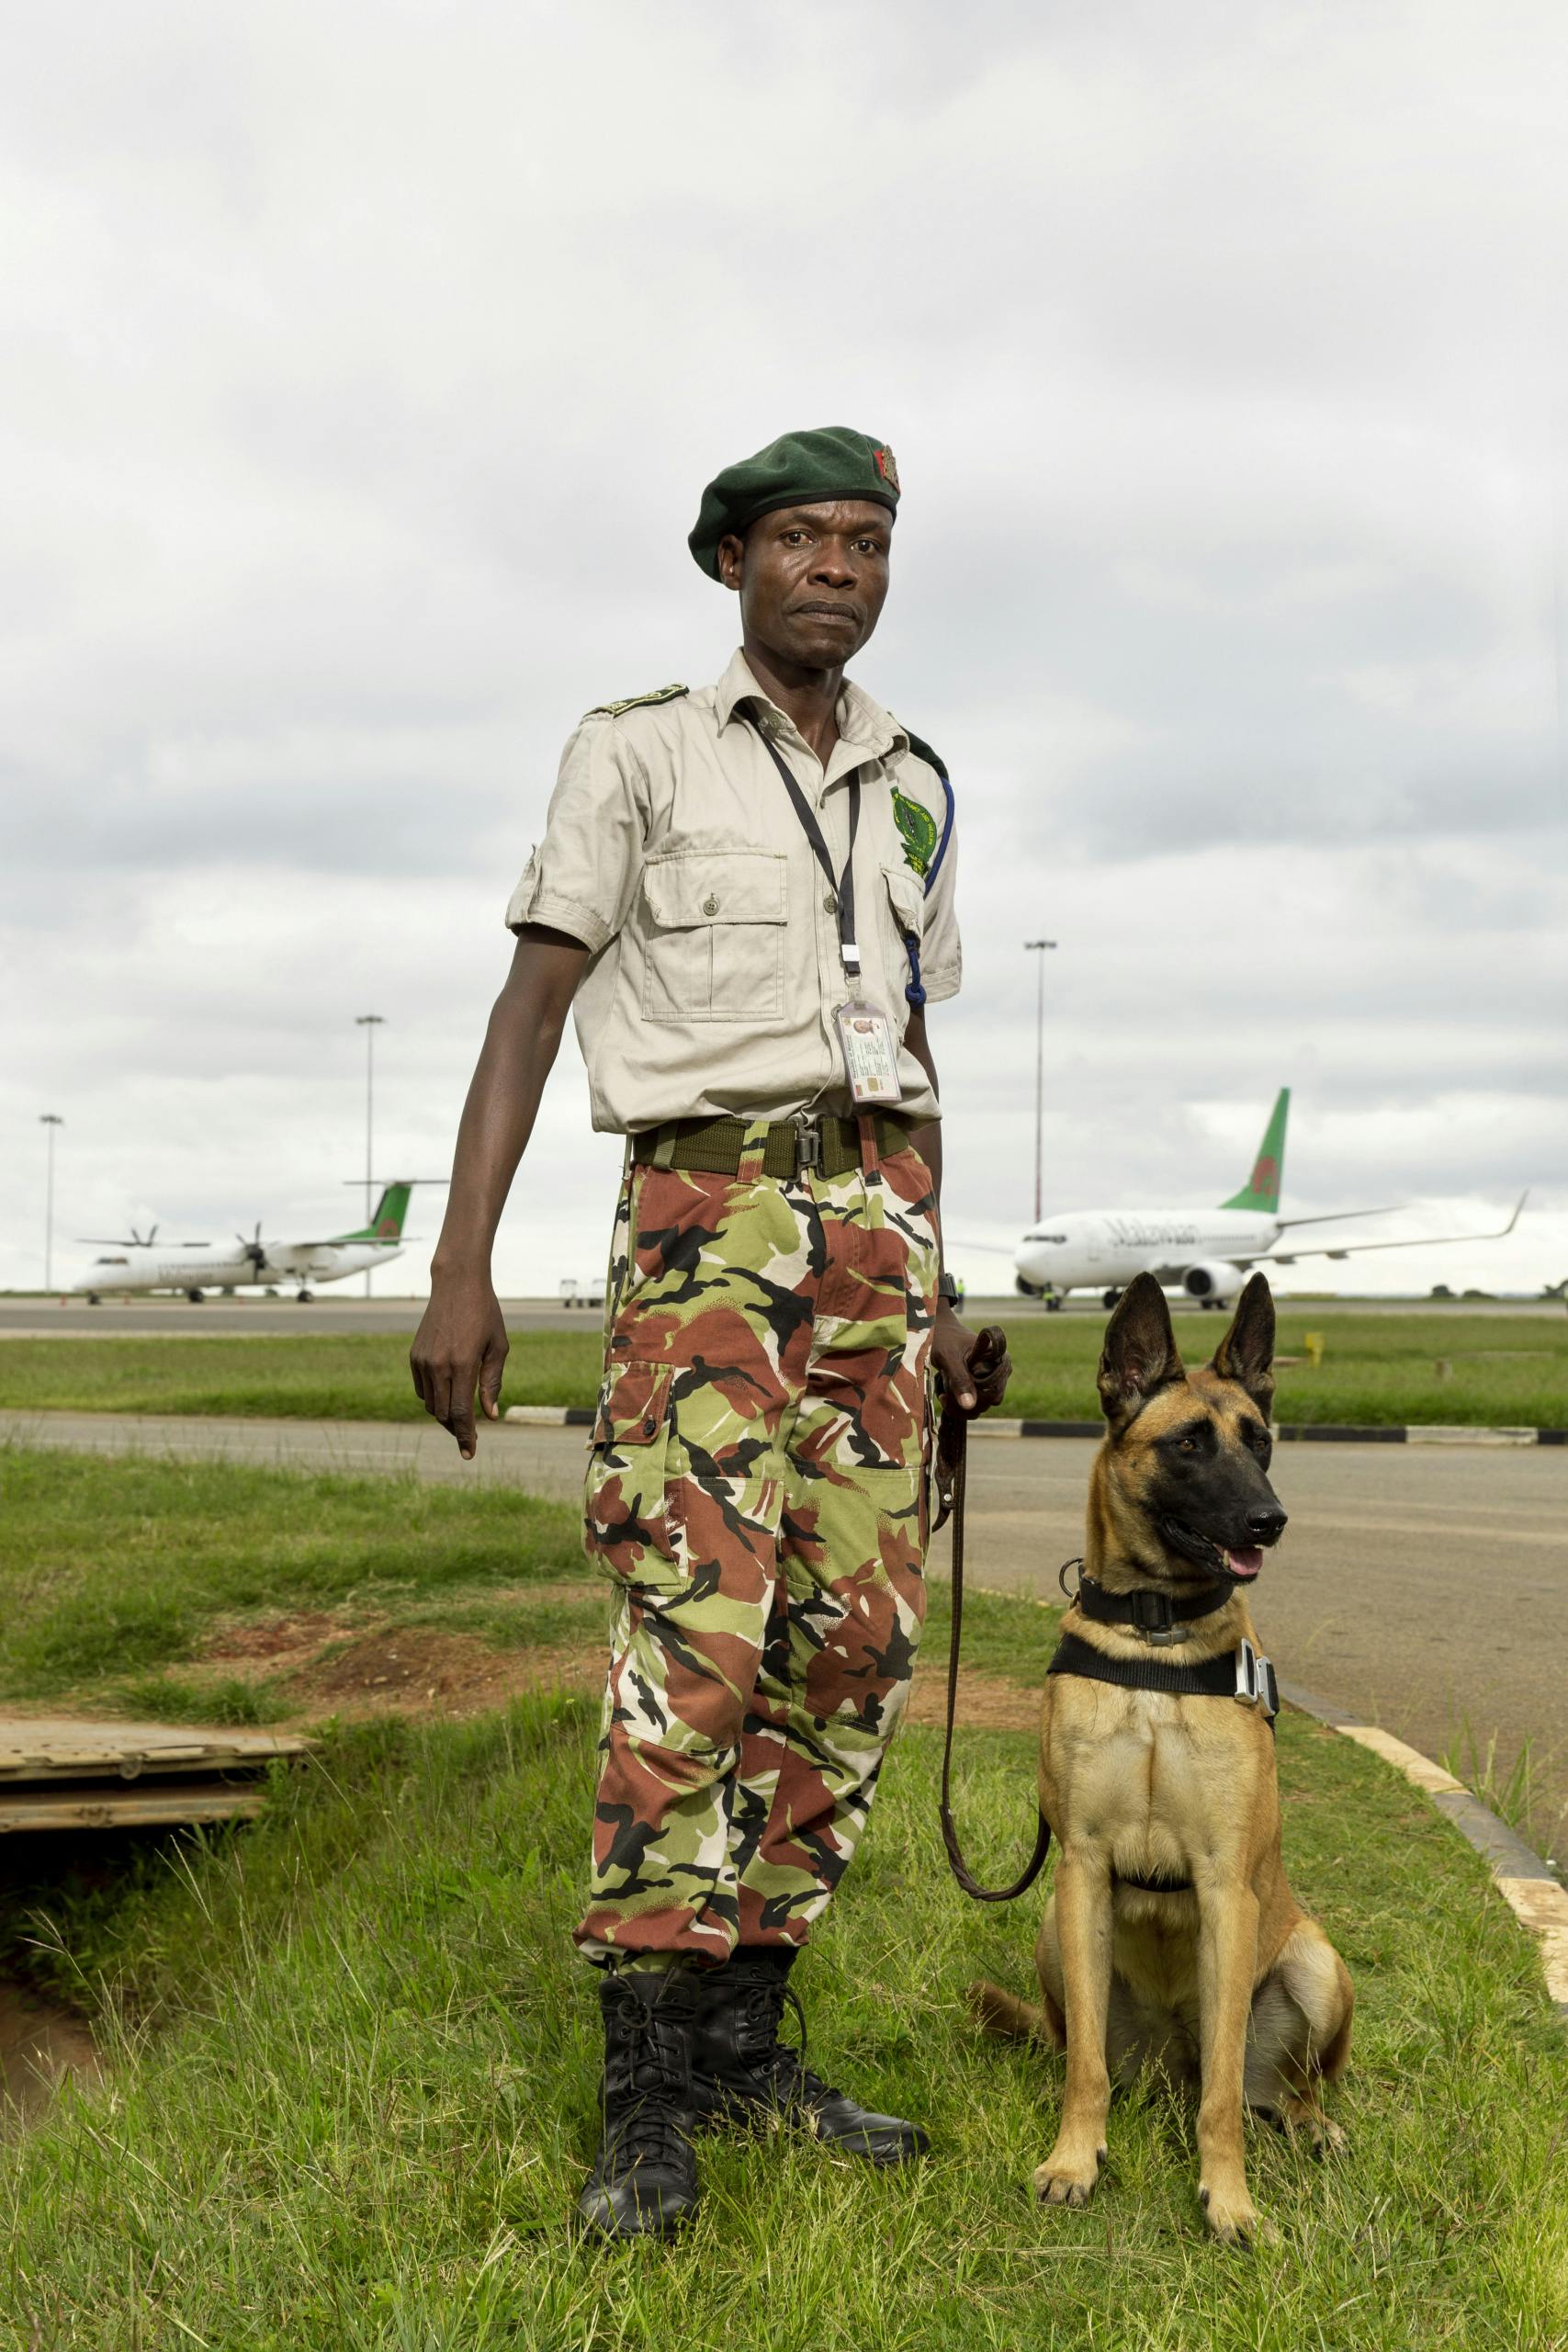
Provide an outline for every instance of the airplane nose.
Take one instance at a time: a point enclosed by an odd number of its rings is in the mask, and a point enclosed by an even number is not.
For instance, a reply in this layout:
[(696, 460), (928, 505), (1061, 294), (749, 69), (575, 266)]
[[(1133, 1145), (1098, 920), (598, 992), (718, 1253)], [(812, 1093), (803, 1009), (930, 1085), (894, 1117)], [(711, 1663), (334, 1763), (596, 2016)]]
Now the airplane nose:
[(1276, 1542), (1288, 1522), (1288, 1514), (1277, 1506), (1262, 1507), (1248, 1512), (1247, 1523), (1250, 1534), (1262, 1544), (1268, 1544)]

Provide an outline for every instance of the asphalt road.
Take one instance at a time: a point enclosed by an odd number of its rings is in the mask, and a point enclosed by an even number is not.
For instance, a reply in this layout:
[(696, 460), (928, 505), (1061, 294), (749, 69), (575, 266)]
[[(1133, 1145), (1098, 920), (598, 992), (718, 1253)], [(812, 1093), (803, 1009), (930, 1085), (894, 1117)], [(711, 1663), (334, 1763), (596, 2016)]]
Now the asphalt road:
[[(0, 1296), (0, 1337), (112, 1337), (118, 1333), (169, 1337), (244, 1333), (266, 1334), (413, 1333), (426, 1303), (423, 1297), (371, 1297), (321, 1292), (305, 1306), (288, 1295), (278, 1298), (209, 1295), (198, 1306), (182, 1298), (108, 1299), (96, 1309), (82, 1299), (36, 1296)], [(601, 1318), (598, 1309), (564, 1308), (557, 1299), (520, 1298), (502, 1301), (508, 1327), (517, 1329), (598, 1329)], [(1458, 1301), (1378, 1298), (1322, 1301), (1326, 1312), (1372, 1317), (1426, 1311), (1440, 1315), (1464, 1310)], [(969, 1295), (970, 1319), (1032, 1320), (1046, 1313), (1042, 1303), (1010, 1295)], [(1484, 1312), (1562, 1320), (1563, 1308), (1553, 1302), (1500, 1300), (1484, 1302)], [(1098, 1299), (1086, 1295), (1070, 1300), (1065, 1312), (1104, 1319), (1106, 1310)], [(1179, 1321), (1191, 1316), (1207, 1330), (1210, 1320), (1195, 1307), (1171, 1302)]]
[[(427, 1303), (423, 1297), (350, 1298), (320, 1294), (303, 1306), (289, 1294), (276, 1299), (226, 1297), (213, 1294), (196, 1306), (183, 1298), (108, 1299), (96, 1309), (82, 1299), (0, 1298), (0, 1339), (137, 1336), (179, 1337), (281, 1333), (295, 1337), (354, 1333), (413, 1334)], [(603, 1320), (600, 1309), (564, 1308), (558, 1300), (503, 1300), (507, 1326), (514, 1329), (587, 1329), (597, 1333)]]
[[(1259, 1634), (1285, 1679), (1385, 1727), (1435, 1758), (1471, 1731), (1482, 1755), (1494, 1738), (1501, 1775), (1530, 1741), (1538, 1787), (1527, 1830), (1539, 1850), (1568, 1859), (1568, 1450), (1285, 1444), (1279, 1449), (1273, 1478), (1292, 1523), (1279, 1551), (1269, 1556), (1252, 1601)], [(247, 1460), (358, 1473), (406, 1473), (451, 1482), (479, 1477), (573, 1501), (581, 1491), (585, 1443), (582, 1430), (504, 1424), (484, 1430), (476, 1464), (463, 1464), (450, 1438), (433, 1425), (0, 1412), (0, 1438), (69, 1448)], [(1055, 1600), (1059, 1564), (1079, 1552), (1091, 1442), (984, 1439), (971, 1446), (968, 1550), (972, 1582)], [(932, 1572), (947, 1573), (946, 1536), (933, 1548)]]

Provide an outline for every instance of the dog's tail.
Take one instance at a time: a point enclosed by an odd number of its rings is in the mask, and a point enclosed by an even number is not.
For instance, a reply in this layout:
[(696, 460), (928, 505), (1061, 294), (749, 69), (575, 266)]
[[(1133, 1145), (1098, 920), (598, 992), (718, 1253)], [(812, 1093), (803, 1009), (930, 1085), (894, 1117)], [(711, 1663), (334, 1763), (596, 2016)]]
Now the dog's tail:
[(1056, 2039), (1043, 2008), (1024, 2001), (985, 1980), (977, 1980), (967, 1986), (965, 1997), (970, 2009), (987, 2032), (1001, 2038), (1034, 2041), (1054, 2046)]

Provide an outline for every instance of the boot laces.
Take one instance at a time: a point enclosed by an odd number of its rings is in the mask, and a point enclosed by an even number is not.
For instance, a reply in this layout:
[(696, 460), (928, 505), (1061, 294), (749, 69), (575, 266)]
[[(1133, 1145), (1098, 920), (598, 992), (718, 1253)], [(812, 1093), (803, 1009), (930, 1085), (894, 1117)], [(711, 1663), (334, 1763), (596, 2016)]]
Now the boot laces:
[[(824, 2079), (807, 2065), (807, 2036), (804, 2009), (797, 1995), (787, 1984), (759, 1983), (747, 1986), (737, 2021), (736, 2042), (745, 2066), (771, 2079), (782, 2102), (813, 2107), (840, 2096)], [(794, 2013), (799, 2035), (798, 2048), (778, 2038), (786, 2005)]]
[(633, 1996), (622, 2002), (616, 2026), (624, 2042), (605, 2068), (604, 2102), (621, 2109), (615, 2120), (614, 2138), (618, 2146), (631, 2133), (637, 2141), (636, 2161), (656, 2163), (680, 2160), (690, 2145), (682, 2118), (686, 2088), (686, 2048), (683, 2023), (663, 2011), (661, 2003), (646, 2006)]

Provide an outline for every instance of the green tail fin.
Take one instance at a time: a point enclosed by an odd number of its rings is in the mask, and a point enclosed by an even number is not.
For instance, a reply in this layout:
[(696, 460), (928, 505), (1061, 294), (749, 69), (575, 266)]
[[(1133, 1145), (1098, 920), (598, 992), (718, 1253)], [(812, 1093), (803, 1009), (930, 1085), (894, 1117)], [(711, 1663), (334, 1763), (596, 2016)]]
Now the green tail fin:
[(1285, 1139), (1290, 1102), (1290, 1088), (1280, 1088), (1247, 1185), (1220, 1205), (1224, 1208), (1278, 1215), (1282, 1178)]
[(391, 1241), (400, 1239), (412, 1188), (408, 1182), (389, 1184), (385, 1190), (368, 1225), (359, 1229), (333, 1238), (342, 1242)]

